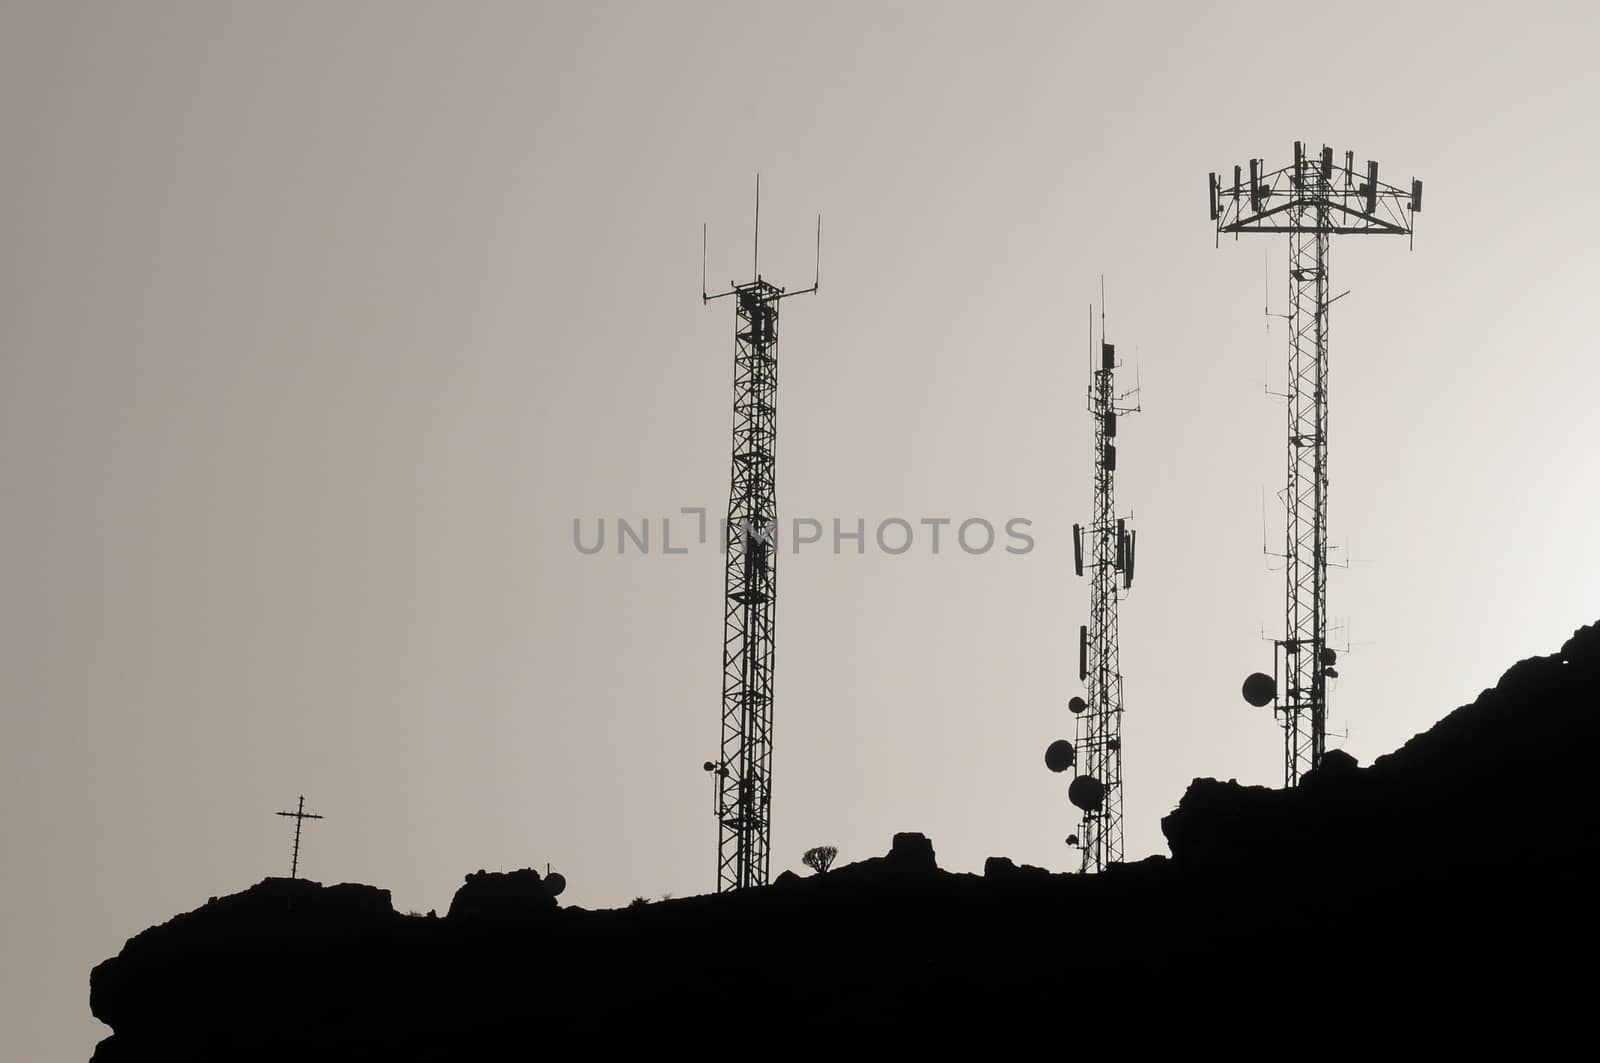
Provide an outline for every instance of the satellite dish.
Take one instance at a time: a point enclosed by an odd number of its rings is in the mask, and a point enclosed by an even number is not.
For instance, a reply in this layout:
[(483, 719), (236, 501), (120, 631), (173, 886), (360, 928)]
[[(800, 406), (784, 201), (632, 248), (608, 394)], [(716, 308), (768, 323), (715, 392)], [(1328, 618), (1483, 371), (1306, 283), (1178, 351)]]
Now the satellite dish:
[(1082, 697), (1074, 696), (1069, 701), (1068, 705), (1069, 711), (1075, 715), (1083, 713), (1087, 709), (1087, 704)]
[(566, 881), (563, 875), (557, 872), (549, 872), (542, 881), (547, 893), (553, 897), (560, 896), (566, 887)]
[(1068, 846), (1077, 846), (1079, 843), (1079, 838), (1077, 834), (1069, 834), (1065, 841)]
[(1045, 763), (1051, 772), (1062, 772), (1071, 768), (1075, 762), (1075, 752), (1072, 742), (1063, 739), (1052, 742), (1047, 748), (1045, 755)]
[(1070, 784), (1068, 794), (1070, 802), (1085, 812), (1099, 811), (1103, 806), (1105, 791), (1103, 784), (1095, 777), (1081, 774)]
[(1257, 707), (1265, 706), (1273, 700), (1277, 693), (1275, 680), (1271, 676), (1257, 672), (1247, 677), (1242, 688), (1243, 697), (1251, 705)]
[(1324, 667), (1336, 665), (1338, 654), (1332, 647), (1324, 647), (1319, 654), (1319, 661)]
[(703, 763), (703, 770), (707, 772), (712, 772), (716, 770), (717, 765), (713, 762), (708, 761)]

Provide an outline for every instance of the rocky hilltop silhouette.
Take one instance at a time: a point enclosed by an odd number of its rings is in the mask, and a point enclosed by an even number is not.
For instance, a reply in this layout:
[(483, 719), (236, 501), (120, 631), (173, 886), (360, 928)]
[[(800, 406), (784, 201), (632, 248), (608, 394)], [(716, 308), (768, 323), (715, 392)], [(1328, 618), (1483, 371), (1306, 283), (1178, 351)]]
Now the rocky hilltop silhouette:
[(1292, 792), (1200, 778), (1161, 824), (1172, 853), (1083, 878), (990, 858), (981, 875), (941, 871), (930, 839), (898, 834), (886, 855), (803, 878), (787, 872), (766, 888), (597, 911), (558, 906), (535, 871), (470, 874), (443, 917), (399, 915), (381, 888), (272, 878), (140, 933), (91, 973), (91, 1011), (115, 1031), (96, 1048), (94, 1063), (191, 1060), (484, 1059), (707, 1051), (745, 1030), (751, 1054), (821, 1054), (844, 1029), (888, 1049), (945, 1048), (953, 1030), (1075, 1030), (1132, 1046), (1175, 1040), (1227, 1049), (1236, 1026), (1292, 1034), (1300, 1048), (1320, 1048), (1317, 1031), (1359, 1024), (1430, 1040), (1528, 1015), (1523, 1048), (1589, 1009), (1587, 968), (1596, 943), (1593, 876), (1594, 754), (1600, 717), (1600, 627), (1581, 628), (1556, 654), (1520, 661), (1491, 689), (1368, 768), (1335, 751)]

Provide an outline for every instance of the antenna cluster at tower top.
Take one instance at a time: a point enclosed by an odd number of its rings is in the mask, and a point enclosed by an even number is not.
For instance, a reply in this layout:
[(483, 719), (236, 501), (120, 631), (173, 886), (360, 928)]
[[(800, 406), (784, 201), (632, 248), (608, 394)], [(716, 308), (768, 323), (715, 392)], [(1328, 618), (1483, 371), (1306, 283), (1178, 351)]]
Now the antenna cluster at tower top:
[(1314, 158), (1307, 151), (1303, 141), (1294, 142), (1294, 163), (1268, 171), (1264, 159), (1251, 158), (1247, 165), (1234, 165), (1230, 184), (1215, 171), (1208, 176), (1209, 212), (1219, 234), (1252, 232), (1289, 234), (1305, 230), (1297, 215), (1311, 208), (1321, 214), (1320, 230), (1332, 234), (1379, 234), (1410, 235), (1412, 228), (1411, 216), (1422, 210), (1422, 180), (1412, 179), (1409, 189), (1381, 182), (1378, 161), (1368, 159), (1363, 170), (1357, 170), (1353, 151), (1345, 151), (1341, 162), (1326, 144)]

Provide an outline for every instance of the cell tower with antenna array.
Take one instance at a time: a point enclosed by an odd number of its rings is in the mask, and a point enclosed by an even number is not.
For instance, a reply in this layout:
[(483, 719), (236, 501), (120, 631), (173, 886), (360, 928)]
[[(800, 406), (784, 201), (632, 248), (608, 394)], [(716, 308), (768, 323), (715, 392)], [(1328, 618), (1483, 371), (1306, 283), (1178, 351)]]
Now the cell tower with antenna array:
[(1091, 579), (1090, 622), (1080, 627), (1078, 652), (1079, 678), (1085, 685), (1085, 696), (1070, 698), (1069, 708), (1076, 718), (1076, 742), (1056, 741), (1046, 750), (1046, 766), (1057, 772), (1079, 769), (1068, 788), (1069, 801), (1083, 812), (1081, 830), (1067, 841), (1080, 847), (1083, 873), (1098, 872), (1123, 859), (1122, 750), (1120, 727), (1123, 709), (1123, 678), (1120, 670), (1119, 601), (1131, 587), (1134, 573), (1136, 535), (1115, 512), (1118, 417), (1139, 411), (1137, 388), (1118, 394), (1115, 383), (1117, 360), (1114, 345), (1106, 341), (1102, 293), (1101, 340), (1097, 359), (1094, 351), (1092, 306), (1090, 313), (1091, 381), (1087, 398), (1095, 433), (1094, 498), (1091, 524), (1073, 526), (1074, 572), (1081, 577), (1087, 568)]
[(1367, 161), (1364, 174), (1356, 171), (1352, 152), (1346, 151), (1340, 167), (1326, 145), (1315, 160), (1307, 156), (1303, 142), (1295, 141), (1293, 164), (1267, 173), (1263, 160), (1251, 158), (1246, 179), (1242, 166), (1234, 166), (1232, 183), (1225, 187), (1216, 172), (1209, 176), (1209, 210), (1218, 235), (1248, 233), (1288, 234), (1290, 238), (1289, 362), (1286, 392), (1288, 431), (1285, 548), (1285, 622), (1283, 639), (1275, 640), (1273, 675), (1252, 673), (1243, 684), (1244, 699), (1259, 707), (1272, 702), (1285, 730), (1284, 780), (1288, 788), (1321, 762), (1326, 744), (1327, 680), (1337, 678), (1335, 651), (1327, 645), (1328, 387), (1329, 307), (1328, 258), (1332, 234), (1413, 235), (1415, 214), (1421, 210), (1422, 182), (1413, 178), (1409, 190), (1379, 182), (1377, 162)]
[(713, 781), (714, 809), (718, 823), (717, 891), (721, 892), (767, 883), (769, 871), (773, 744), (773, 687), (777, 537), (775, 478), (777, 355), (779, 304), (785, 298), (819, 291), (821, 215), (817, 222), (817, 270), (812, 287), (790, 292), (765, 280), (759, 272), (759, 175), (756, 188), (754, 279), (712, 296), (705, 288), (705, 233), (703, 229), (702, 302), (733, 296), (736, 310), (735, 389), (730, 499), (723, 534), (726, 565), (720, 753), (718, 759), (703, 764)]

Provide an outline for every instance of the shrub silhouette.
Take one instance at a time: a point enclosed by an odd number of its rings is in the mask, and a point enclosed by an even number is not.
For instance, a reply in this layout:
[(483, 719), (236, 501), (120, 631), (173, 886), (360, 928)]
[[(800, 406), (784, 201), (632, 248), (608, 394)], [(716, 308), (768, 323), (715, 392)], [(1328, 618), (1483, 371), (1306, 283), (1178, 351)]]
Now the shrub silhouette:
[(812, 869), (818, 874), (826, 874), (837, 855), (837, 849), (833, 846), (819, 846), (807, 850), (802, 858), (803, 864)]

